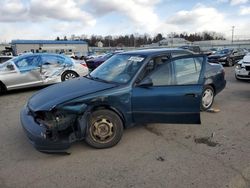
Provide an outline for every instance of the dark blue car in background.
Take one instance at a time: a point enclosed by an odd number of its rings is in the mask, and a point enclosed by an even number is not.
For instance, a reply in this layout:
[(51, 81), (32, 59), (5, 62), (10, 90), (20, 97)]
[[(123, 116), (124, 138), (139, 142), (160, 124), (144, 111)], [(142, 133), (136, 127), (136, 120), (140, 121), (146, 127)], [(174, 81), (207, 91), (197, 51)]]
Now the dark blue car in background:
[(97, 148), (107, 148), (116, 145), (120, 140), (122, 136), (124, 128), (132, 127), (137, 124), (148, 123), (159, 123), (200, 124), (200, 109), (205, 110), (211, 107), (215, 95), (225, 87), (224, 70), (221, 65), (208, 63), (206, 56), (200, 55), (195, 55), (188, 51), (181, 49), (151, 49), (147, 50), (139, 50), (117, 54), (101, 65), (86, 77), (75, 79), (48, 87), (38, 92), (31, 97), (26, 105), (21, 112), (21, 119), (22, 125), (29, 139), (38, 150), (46, 152), (54, 152), (67, 149), (73, 141), (85, 140), (90, 146)]
[(95, 69), (99, 66), (104, 62), (110, 58), (117, 53), (115, 52), (110, 52), (102, 56), (91, 59), (86, 60), (87, 65), (90, 70), (94, 70)]

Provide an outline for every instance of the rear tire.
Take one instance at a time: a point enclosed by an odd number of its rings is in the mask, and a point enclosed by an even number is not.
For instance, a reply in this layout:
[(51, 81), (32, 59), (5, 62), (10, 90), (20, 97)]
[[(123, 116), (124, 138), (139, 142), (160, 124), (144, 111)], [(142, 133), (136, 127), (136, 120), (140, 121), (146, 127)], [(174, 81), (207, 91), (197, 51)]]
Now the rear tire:
[(109, 110), (103, 109), (104, 110), (99, 110), (92, 112), (89, 121), (85, 140), (87, 144), (94, 148), (101, 149), (112, 147), (118, 143), (121, 139), (123, 134), (123, 123), (120, 117), (114, 112)]
[(227, 66), (229, 67), (231, 67), (235, 64), (234, 63), (233, 59), (229, 58), (227, 60)]
[(73, 79), (79, 77), (79, 76), (76, 72), (72, 71), (67, 71), (63, 73), (61, 77), (61, 81), (64, 81)]
[(209, 85), (208, 85), (204, 87), (202, 94), (201, 107), (200, 106), (201, 110), (202, 111), (206, 111), (213, 105), (215, 94), (213, 87)]

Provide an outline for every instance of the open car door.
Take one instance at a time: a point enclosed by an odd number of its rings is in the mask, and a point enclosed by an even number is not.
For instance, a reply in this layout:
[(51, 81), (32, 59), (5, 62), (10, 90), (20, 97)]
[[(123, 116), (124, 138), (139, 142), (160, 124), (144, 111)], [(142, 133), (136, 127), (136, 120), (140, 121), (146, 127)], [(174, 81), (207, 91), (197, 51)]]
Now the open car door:
[[(196, 124), (200, 124), (200, 106), (204, 81), (204, 76), (206, 61), (206, 57), (202, 55), (187, 55), (189, 56), (184, 56), (173, 58), (155, 68), (141, 80), (142, 81), (135, 85), (132, 92), (132, 111), (135, 124), (136, 123), (173, 123)], [(146, 65), (145, 69), (147, 69)]]

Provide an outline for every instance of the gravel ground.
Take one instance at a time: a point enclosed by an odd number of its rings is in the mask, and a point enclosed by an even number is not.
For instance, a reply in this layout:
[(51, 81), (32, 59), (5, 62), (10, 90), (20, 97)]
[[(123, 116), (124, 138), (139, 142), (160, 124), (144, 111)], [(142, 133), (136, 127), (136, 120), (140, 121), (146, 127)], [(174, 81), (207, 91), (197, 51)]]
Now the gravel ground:
[(220, 113), (211, 113), (205, 112), (201, 113), (202, 125), (188, 125), (152, 124), (144, 126), (140, 126), (126, 130), (120, 143), (113, 148), (102, 150), (93, 149), (81, 142), (73, 144), (69, 151), (72, 155), (54, 155), (37, 152), (28, 141), (20, 125), (19, 112), (27, 100), (37, 89), (25, 90), (12, 92), (0, 97), (0, 118), (1, 122), (0, 141), (0, 187), (96, 187), (140, 187), (197, 188), (250, 188), (250, 82), (240, 82), (235, 80), (233, 68), (226, 68), (227, 87), (215, 99), (214, 107), (221, 109)]

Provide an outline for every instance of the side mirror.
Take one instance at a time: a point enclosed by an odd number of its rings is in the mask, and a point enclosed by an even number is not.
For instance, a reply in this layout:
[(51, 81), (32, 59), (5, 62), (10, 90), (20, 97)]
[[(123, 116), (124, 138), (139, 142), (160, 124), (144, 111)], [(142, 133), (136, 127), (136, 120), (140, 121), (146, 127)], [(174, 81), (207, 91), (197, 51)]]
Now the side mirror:
[(149, 87), (153, 86), (153, 83), (151, 78), (147, 78), (143, 80), (138, 84), (136, 85), (139, 87)]
[(11, 70), (15, 70), (14, 66), (11, 64), (9, 64), (5, 67), (7, 67), (7, 69)]

